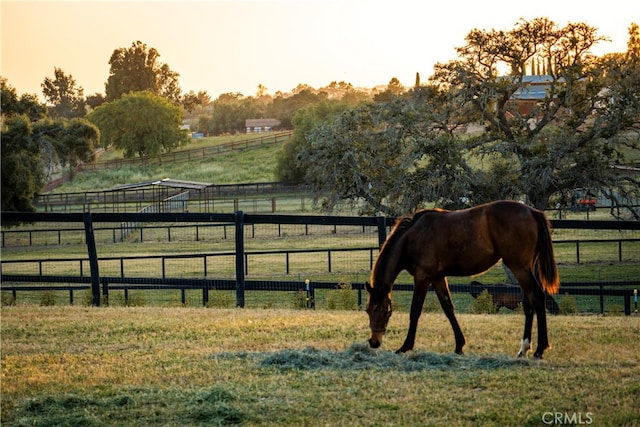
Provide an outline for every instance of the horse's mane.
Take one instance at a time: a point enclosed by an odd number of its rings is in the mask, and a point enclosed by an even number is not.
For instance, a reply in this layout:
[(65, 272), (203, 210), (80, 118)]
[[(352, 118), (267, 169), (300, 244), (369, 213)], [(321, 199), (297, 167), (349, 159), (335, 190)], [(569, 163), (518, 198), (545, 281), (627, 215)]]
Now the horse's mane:
[(386, 246), (394, 246), (397, 242), (405, 233), (409, 229), (417, 222), (420, 218), (429, 213), (436, 212), (445, 212), (440, 209), (426, 209), (418, 211), (412, 215), (408, 215), (402, 216), (397, 218), (393, 229), (390, 235), (384, 243), (381, 249), (381, 254), (383, 253)]
[(387, 249), (395, 247), (398, 242), (407, 231), (423, 216), (431, 212), (443, 212), (438, 209), (430, 209), (428, 210), (422, 210), (417, 212), (411, 216), (402, 216), (397, 218), (391, 233), (381, 247), (380, 252), (372, 273), (371, 280), (371, 285), (375, 288), (375, 278), (378, 265), (386, 265), (386, 264), (395, 251)]

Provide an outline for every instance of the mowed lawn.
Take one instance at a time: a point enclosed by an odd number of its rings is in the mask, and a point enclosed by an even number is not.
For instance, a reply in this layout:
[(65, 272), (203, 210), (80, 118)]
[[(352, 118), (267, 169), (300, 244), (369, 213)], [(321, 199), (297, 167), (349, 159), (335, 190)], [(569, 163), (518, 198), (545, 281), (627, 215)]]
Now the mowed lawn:
[(454, 343), (450, 326), (442, 313), (424, 313), (420, 321), (415, 352), (397, 356), (393, 351), (402, 343), (408, 322), (408, 313), (394, 313), (382, 348), (374, 351), (367, 347), (368, 317), (363, 311), (323, 311), (240, 309), (128, 307), (11, 306), (2, 308), (2, 426), (205, 425), (344, 425), (525, 426), (580, 423), (598, 426), (631, 426), (640, 424), (640, 316), (549, 316), (549, 327), (552, 346), (542, 361), (515, 358), (524, 322), (521, 314), (477, 315), (459, 314), (459, 320), (468, 340), (464, 357), (452, 354)]

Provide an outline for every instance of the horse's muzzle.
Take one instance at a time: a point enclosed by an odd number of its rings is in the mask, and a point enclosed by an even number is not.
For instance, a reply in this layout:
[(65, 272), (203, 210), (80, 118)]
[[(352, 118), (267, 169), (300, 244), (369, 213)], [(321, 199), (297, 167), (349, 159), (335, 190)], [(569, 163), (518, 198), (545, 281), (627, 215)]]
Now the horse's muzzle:
[(379, 330), (381, 331), (372, 331), (370, 339), (368, 341), (371, 348), (379, 348), (381, 345), (382, 338), (385, 332), (384, 330)]

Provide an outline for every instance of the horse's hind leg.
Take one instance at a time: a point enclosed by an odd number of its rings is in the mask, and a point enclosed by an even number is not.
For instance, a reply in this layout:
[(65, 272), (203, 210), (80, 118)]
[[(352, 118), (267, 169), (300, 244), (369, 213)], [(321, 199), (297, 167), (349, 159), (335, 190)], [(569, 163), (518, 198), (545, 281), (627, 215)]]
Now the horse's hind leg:
[(537, 318), (538, 334), (538, 346), (533, 357), (541, 359), (545, 350), (551, 347), (549, 343), (548, 336), (546, 316), (546, 304), (544, 292), (540, 286), (534, 287), (533, 298), (533, 303)]
[(516, 357), (525, 357), (527, 352), (530, 350), (531, 346), (532, 322), (533, 324), (534, 309), (531, 304), (529, 299), (526, 295), (523, 300), (523, 309), (525, 316), (525, 320), (524, 331), (521, 344), (521, 347)]
[(451, 295), (446, 277), (439, 278), (433, 282), (434, 289), (437, 295), (442, 308), (445, 314), (449, 320), (453, 330), (456, 342), (455, 353), (459, 354), (463, 354), (463, 348), (465, 344), (465, 339), (455, 315), (453, 303), (451, 299)]
[(548, 339), (546, 316), (546, 310), (545, 295), (541, 286), (536, 279), (531, 270), (525, 269), (516, 270), (512, 269), (518, 280), (524, 293), (523, 306), (525, 317), (525, 325), (521, 348), (518, 354), (519, 357), (525, 356), (530, 347), (531, 341), (531, 333), (534, 313), (537, 317), (538, 335), (538, 345), (534, 354), (534, 358), (542, 358), (543, 352), (550, 347)]

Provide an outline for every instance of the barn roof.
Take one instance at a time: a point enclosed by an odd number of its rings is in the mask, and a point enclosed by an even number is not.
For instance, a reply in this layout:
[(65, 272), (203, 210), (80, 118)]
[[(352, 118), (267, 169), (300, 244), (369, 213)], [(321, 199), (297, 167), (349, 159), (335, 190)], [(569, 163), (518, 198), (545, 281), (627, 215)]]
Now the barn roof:
[(246, 119), (245, 122), (245, 127), (273, 127), (278, 126), (281, 124), (280, 120), (273, 118), (263, 118), (261, 119)]
[(153, 186), (172, 187), (170, 188), (190, 189), (200, 190), (213, 185), (213, 183), (199, 182), (195, 181), (177, 180), (169, 178), (163, 178), (165, 179), (154, 181), (148, 181), (117, 186), (104, 191), (121, 191)]
[[(512, 98), (522, 100), (541, 100), (548, 96), (553, 81), (553, 77), (549, 75), (526, 75), (521, 77), (523, 86), (518, 89), (513, 95)], [(559, 78), (557, 82), (564, 82), (564, 78)]]

